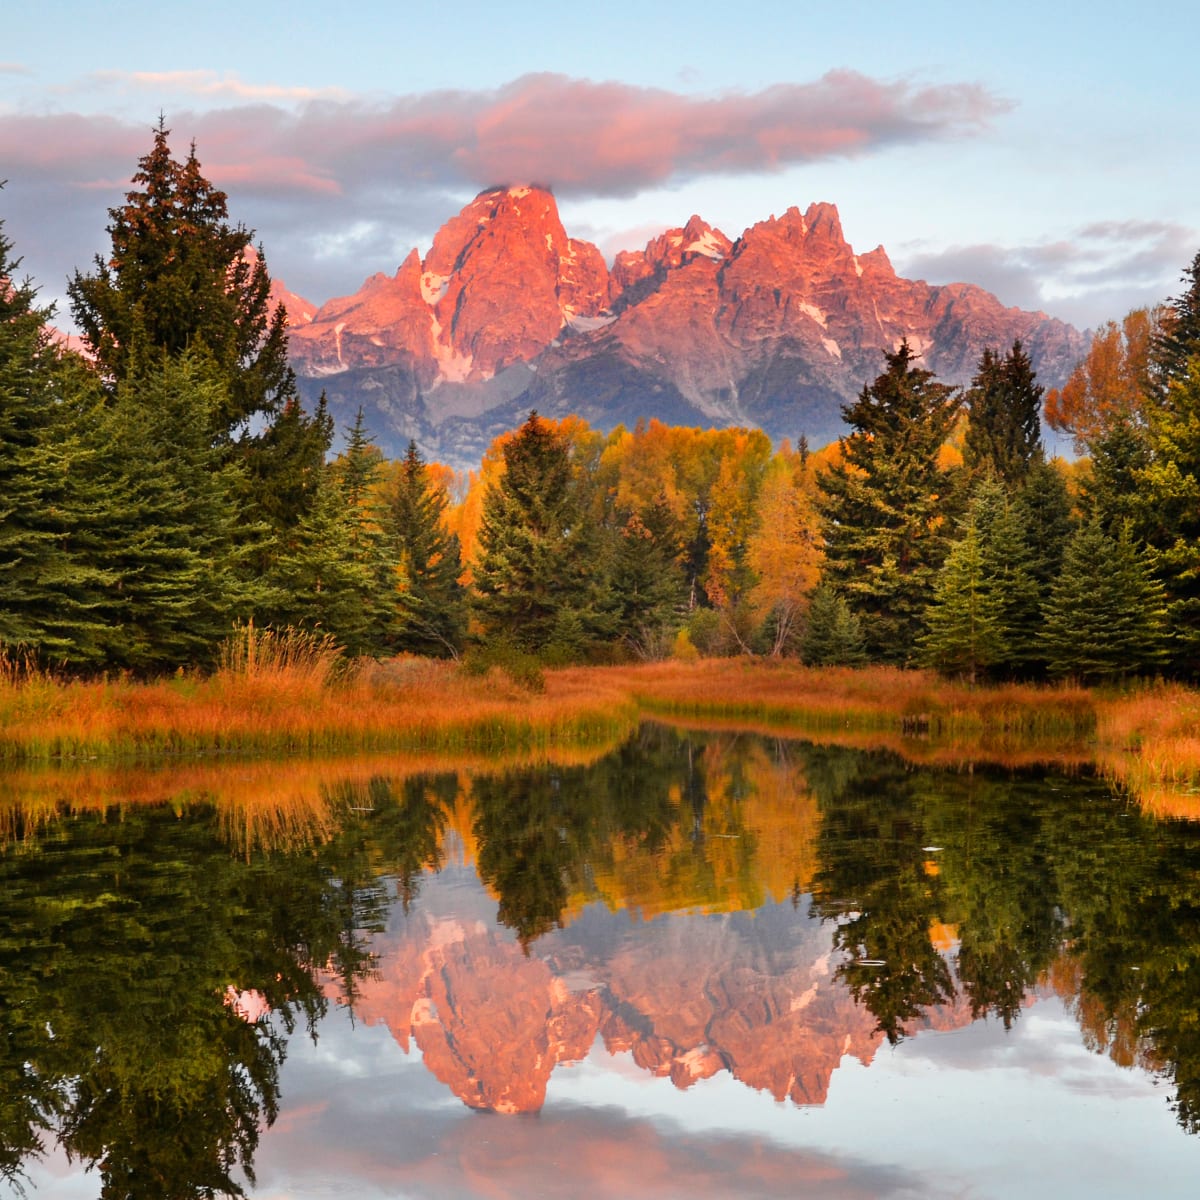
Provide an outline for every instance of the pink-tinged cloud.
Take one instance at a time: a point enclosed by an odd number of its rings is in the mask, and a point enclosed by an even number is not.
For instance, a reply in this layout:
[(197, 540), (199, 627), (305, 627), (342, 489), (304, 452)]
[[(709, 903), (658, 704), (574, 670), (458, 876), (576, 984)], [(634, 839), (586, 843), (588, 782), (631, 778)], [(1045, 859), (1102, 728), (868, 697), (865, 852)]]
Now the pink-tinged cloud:
[[(106, 249), (107, 209), (121, 202), (139, 157), (149, 150), (156, 117), (165, 110), (176, 155), (194, 141), (205, 173), (229, 194), (232, 217), (258, 229), (274, 272), (318, 301), (351, 289), (381, 263), (389, 269), (480, 188), (503, 182), (540, 182), (572, 197), (631, 196), (658, 185), (721, 175), (751, 175), (833, 157), (860, 156), (900, 144), (974, 136), (1009, 105), (973, 83), (921, 86), (909, 81), (878, 81), (850, 71), (832, 72), (814, 81), (709, 96), (548, 74), (527, 75), (493, 90), (448, 90), (379, 99), (308, 98), (289, 89), (244, 84), (235, 77), (206, 71), (107, 77), (114, 85), (148, 89), (145, 123), (77, 113), (0, 113), (0, 177), (10, 181), (0, 198), (0, 214), (34, 278), (48, 283), (50, 298), (63, 296), (61, 281)], [(200, 94), (204, 108), (171, 109), (173, 98), (195, 105)]]
[(32, 73), (28, 67), (23, 64), (15, 62), (0, 62), (0, 75), (29, 75)]
[[(758, 92), (699, 97), (671, 91), (547, 74), (526, 75), (494, 91), (449, 91), (401, 97), (384, 104), (314, 98), (295, 111), (264, 102), (297, 98), (293, 90), (251, 86), (207, 72), (147, 74), (120, 78), (167, 92), (181, 87), (194, 94), (234, 94), (263, 101), (249, 106), (182, 115), (170, 121), (198, 139), (204, 162), (220, 161), (232, 178), (267, 188), (310, 187), (315, 179), (334, 181), (343, 188), (407, 184), (486, 185), (500, 181), (535, 180), (578, 195), (628, 195), (671, 179), (768, 171), (832, 156), (856, 155), (896, 144), (973, 134), (1008, 106), (975, 84), (917, 87), (907, 82), (881, 82), (850, 71), (837, 71), (809, 83), (776, 85)], [(82, 163), (128, 155), (131, 129), (104, 118), (0, 116), (0, 150), (14, 175), (24, 166), (48, 169)], [(297, 166), (281, 175), (277, 165), (285, 160)]]

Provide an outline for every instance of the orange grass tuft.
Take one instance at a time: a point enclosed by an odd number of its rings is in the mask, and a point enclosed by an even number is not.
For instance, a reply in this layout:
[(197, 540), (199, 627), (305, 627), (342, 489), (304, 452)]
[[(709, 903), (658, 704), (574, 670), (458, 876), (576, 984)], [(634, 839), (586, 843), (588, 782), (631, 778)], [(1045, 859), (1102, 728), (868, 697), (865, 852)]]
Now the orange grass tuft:
[(633, 728), (637, 715), (633, 700), (617, 688), (585, 684), (576, 678), (552, 679), (541, 694), (528, 693), (494, 672), (481, 678), (472, 678), (448, 663), (403, 659), (384, 666), (355, 664), (335, 670), (329, 661), (277, 659), (265, 664), (259, 657), (243, 668), (226, 664), (211, 677), (183, 676), (147, 684), (130, 681), (0, 681), (0, 758), (12, 761), (86, 761), (96, 758), (155, 759), (170, 755), (223, 752), (250, 755), (401, 749), (508, 749), (560, 744), (610, 743)]

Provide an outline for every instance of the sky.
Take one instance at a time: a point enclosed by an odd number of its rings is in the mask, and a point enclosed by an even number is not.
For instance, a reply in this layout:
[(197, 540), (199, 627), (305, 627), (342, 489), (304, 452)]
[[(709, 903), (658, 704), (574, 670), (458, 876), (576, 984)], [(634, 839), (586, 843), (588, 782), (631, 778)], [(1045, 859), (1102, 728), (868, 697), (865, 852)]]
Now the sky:
[(210, 0), (202, 6), (60, 0), (54, 6), (6, 5), (0, 69), (0, 219), (23, 268), (67, 327), (66, 280), (107, 250), (108, 209), (120, 203), (162, 113), (178, 158), (193, 141), (205, 175), (228, 193), (231, 218), (255, 230), (273, 276), (314, 303), (354, 292), (371, 273), (393, 273), (412, 247), (426, 252), (438, 227), (485, 187), (534, 181), (553, 187), (568, 234), (595, 242), (610, 257), (698, 214), (730, 236), (794, 205), (831, 201), (856, 252), (883, 244), (900, 274), (934, 283), (977, 282), (1005, 301), (1089, 327), (1182, 292), (1180, 276), (1200, 247), (1200, 73), (1194, 69), (1200, 10), (1193, 0), (1146, 4), (1013, 0), (1001, 6), (930, 0), (849, 0), (823, 5), (751, 0), (731, 5), (611, 0), (602, 5), (357, 0), (351, 5)]

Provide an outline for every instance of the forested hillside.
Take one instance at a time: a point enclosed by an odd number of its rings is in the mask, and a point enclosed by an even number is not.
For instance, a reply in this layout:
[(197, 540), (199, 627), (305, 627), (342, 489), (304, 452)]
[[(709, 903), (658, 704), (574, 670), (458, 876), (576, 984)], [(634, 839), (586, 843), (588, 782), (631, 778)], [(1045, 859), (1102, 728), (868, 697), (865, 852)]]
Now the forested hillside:
[[(24, 661), (74, 674), (123, 669), (143, 676), (212, 664), (236, 624), (327, 633), (353, 655), (421, 654), (529, 664), (725, 654), (796, 655), (811, 663), (918, 663), (967, 679), (1073, 677), (1088, 681), (1162, 672), (1193, 679), (1200, 670), (1200, 254), (1187, 269), (1181, 296), (1102, 329), (1068, 384), (1045, 397), (1021, 342), (985, 349), (968, 388), (941, 383), (902, 339), (843, 412), (850, 433), (828, 448), (774, 444), (758, 429), (699, 430), (651, 422), (600, 434), (579, 418), (529, 418), (496, 440), (468, 478), (423, 460), (414, 444), (401, 462), (383, 459), (359, 418), (331, 460), (332, 424), (323, 404), (305, 412), (288, 363), (284, 312), (271, 306), (267, 258), (203, 174), (195, 150), (177, 160), (160, 125), (123, 205), (109, 211), (111, 244), (69, 287), (82, 354), (63, 347), (7, 239), (0, 239), (0, 646), (9, 667)], [(1080, 460), (1048, 462), (1039, 434), (1043, 408), (1051, 424), (1076, 436)]]

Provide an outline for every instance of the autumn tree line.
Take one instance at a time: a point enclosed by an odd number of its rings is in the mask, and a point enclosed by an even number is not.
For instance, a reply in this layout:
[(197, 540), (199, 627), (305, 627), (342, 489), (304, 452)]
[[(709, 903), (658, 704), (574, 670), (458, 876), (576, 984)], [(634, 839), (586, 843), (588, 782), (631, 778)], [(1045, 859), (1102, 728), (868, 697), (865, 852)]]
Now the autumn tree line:
[[(68, 283), (82, 354), (61, 344), (0, 227), (0, 653), (73, 673), (125, 670), (144, 675), (213, 663), (232, 628), (246, 624), (327, 634), (353, 655), (435, 654), (509, 666), (740, 653), (797, 656), (812, 664), (909, 663), (972, 679), (1108, 678), (1161, 673), (1195, 679), (1200, 664), (1200, 254), (1185, 273), (1182, 296), (1102, 329), (1067, 385), (1045, 397), (1021, 344), (986, 350), (967, 389), (940, 383), (903, 342), (843, 413), (850, 432), (832, 447), (774, 446), (760, 430), (673, 428), (655, 421), (603, 435), (578, 419), (530, 418), (494, 443), (468, 480), (422, 458), (414, 444), (400, 463), (383, 458), (359, 415), (335, 457), (328, 411), (305, 412), (287, 361), (286, 314), (271, 302), (266, 261), (190, 153), (177, 161), (161, 123), (123, 204), (110, 210), (110, 250)], [(1040, 435), (1043, 406), (1048, 422), (1075, 437), (1079, 461), (1048, 460)]]

